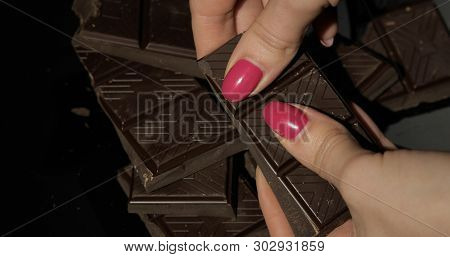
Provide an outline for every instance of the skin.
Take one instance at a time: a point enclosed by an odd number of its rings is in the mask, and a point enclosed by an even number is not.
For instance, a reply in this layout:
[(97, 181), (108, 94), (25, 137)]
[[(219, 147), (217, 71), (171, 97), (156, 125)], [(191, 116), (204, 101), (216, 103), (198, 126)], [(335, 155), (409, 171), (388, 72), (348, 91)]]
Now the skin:
[[(332, 232), (329, 236), (450, 236), (450, 153), (400, 150), (386, 138), (371, 119), (357, 106), (353, 107), (376, 136), (386, 151), (382, 153), (374, 153), (362, 148), (342, 125), (312, 108), (295, 105), (307, 115), (308, 121), (303, 131), (292, 141), (279, 137), (281, 144), (301, 163), (334, 185), (340, 192), (349, 207), (352, 218)], [(335, 15), (329, 7), (337, 5), (338, 1), (314, 0), (190, 0), (194, 37), (199, 58), (211, 52), (239, 33), (246, 31), (232, 55), (227, 70), (238, 60), (244, 58), (250, 59), (263, 70), (264, 76), (253, 93), (259, 92), (273, 81), (290, 61), (300, 46), (305, 29), (312, 24), (323, 44), (328, 47), (337, 30)], [(270, 187), (258, 169), (256, 179), (260, 204), (270, 232), (272, 236), (293, 236), (292, 230)]]

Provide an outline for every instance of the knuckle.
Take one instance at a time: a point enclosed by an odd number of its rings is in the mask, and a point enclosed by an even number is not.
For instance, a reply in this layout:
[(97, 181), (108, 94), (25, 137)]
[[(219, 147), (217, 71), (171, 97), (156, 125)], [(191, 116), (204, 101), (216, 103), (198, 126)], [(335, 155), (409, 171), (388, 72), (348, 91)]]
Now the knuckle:
[(290, 54), (296, 50), (299, 46), (299, 41), (295, 41), (284, 39), (283, 36), (277, 33), (272, 29), (267, 27), (263, 22), (256, 20), (252, 27), (252, 31), (264, 48), (273, 53), (282, 53), (283, 55)]
[(348, 140), (349, 135), (347, 131), (338, 127), (333, 127), (325, 131), (322, 136), (318, 139), (316, 143), (317, 147), (313, 160), (313, 165), (322, 169), (324, 168), (329, 158), (333, 153), (336, 148), (344, 141)]

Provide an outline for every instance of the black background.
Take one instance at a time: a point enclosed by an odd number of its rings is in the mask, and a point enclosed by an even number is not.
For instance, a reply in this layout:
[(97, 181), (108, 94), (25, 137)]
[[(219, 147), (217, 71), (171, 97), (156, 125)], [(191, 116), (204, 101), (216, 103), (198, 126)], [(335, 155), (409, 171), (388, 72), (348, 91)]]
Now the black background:
[[(58, 32), (51, 28), (0, 2), (2, 67), (1, 78), (2, 164), (0, 184), (1, 192), (1, 202), (0, 235), (16, 236), (143, 236), (148, 235), (138, 216), (127, 213), (125, 196), (114, 177), (118, 169), (127, 164), (128, 160), (120, 145), (112, 126), (97, 104), (95, 96), (90, 87), (88, 78), (71, 46), (71, 36), (77, 31), (78, 19), (71, 10), (71, 1), (63, 0), (54, 1), (7, 1), (11, 4), (62, 32)], [(39, 218), (39, 216), (109, 179), (107, 183)], [(80, 107), (86, 108), (91, 111), (88, 117), (76, 115), (70, 110)]]

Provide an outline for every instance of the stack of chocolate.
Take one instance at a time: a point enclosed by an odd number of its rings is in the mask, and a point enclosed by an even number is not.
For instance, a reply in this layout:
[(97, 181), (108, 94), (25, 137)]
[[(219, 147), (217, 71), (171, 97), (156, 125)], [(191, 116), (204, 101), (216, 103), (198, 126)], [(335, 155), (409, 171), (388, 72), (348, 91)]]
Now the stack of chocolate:
[[(282, 147), (262, 117), (262, 108), (273, 99), (312, 106), (346, 125), (360, 142), (367, 147), (378, 149), (372, 135), (358, 119), (349, 103), (352, 99), (340, 88), (350, 87), (371, 102), (376, 102), (394, 111), (415, 107), (424, 102), (434, 102), (450, 97), (450, 52), (444, 46), (450, 42), (449, 34), (432, 2), (426, 1), (405, 6), (374, 19), (368, 24), (360, 43), (339, 37), (334, 48), (326, 50), (313, 40), (307, 40), (292, 63), (266, 90), (239, 103), (231, 103), (222, 98), (221, 87), (227, 62), (240, 37), (234, 38), (211, 54), (197, 61), (193, 42), (188, 1), (166, 0), (75, 0), (73, 9), (80, 17), (81, 27), (73, 42), (79, 57), (89, 73), (100, 104), (113, 123), (132, 164), (118, 172), (118, 181), (129, 198), (128, 211), (139, 215), (152, 236), (267, 236), (268, 232), (258, 202), (254, 178), (257, 165), (271, 186), (296, 236), (325, 235), (350, 217), (345, 203), (335, 188), (299, 163)], [(427, 17), (413, 20), (428, 11)]]
[[(422, 104), (431, 104), (450, 98), (450, 51), (447, 47), (450, 43), (450, 29), (445, 22), (450, 16), (449, 9), (450, 5), (449, 1), (426, 1), (416, 1), (412, 4), (404, 5), (387, 12), (379, 16), (374, 17), (370, 10), (365, 11), (371, 20), (366, 27), (365, 32), (359, 40), (358, 48), (362, 43), (364, 52), (356, 53), (353, 46), (338, 46), (337, 52), (341, 57), (344, 66), (348, 71), (363, 96), (372, 101), (376, 101), (385, 107), (393, 111), (400, 111), (414, 108)], [(373, 79), (370, 75), (386, 77), (385, 83), (376, 85), (372, 83)], [(377, 56), (385, 64), (375, 65), (365, 55)], [(376, 71), (370, 74), (368, 68), (371, 64)], [(387, 72), (386, 62), (393, 68)], [(392, 79), (392, 75), (385, 74), (395, 74), (396, 79)]]

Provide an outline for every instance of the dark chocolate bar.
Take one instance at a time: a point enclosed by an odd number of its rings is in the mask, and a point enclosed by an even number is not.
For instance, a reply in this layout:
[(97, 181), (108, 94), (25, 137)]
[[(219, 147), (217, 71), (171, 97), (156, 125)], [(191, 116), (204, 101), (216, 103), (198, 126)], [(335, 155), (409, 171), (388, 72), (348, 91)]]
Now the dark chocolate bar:
[[(363, 46), (358, 46), (349, 42), (344, 39), (339, 40), (335, 40), (336, 50), (340, 62), (352, 81), (355, 88), (367, 99), (372, 101), (376, 99), (387, 90), (399, 82), (399, 76), (394, 66), (389, 63), (387, 59), (381, 56), (377, 56), (376, 52), (371, 51)], [(376, 41), (371, 45), (377, 47), (382, 47), (380, 41)]]
[(401, 79), (377, 98), (378, 102), (392, 110), (397, 111), (415, 107), (422, 103), (433, 103), (450, 97), (450, 51), (448, 47), (450, 43), (450, 36), (443, 20), (432, 1), (428, 0), (404, 6), (374, 19), (368, 26), (362, 41), (369, 47), (385, 56), (397, 64)]
[[(205, 212), (201, 215), (187, 215), (180, 209), (167, 215), (155, 214), (144, 212), (138, 213), (152, 236), (257, 236), (270, 236), (260, 209), (254, 184), (243, 174), (237, 181), (239, 187), (232, 189), (237, 196), (235, 206), (236, 213), (229, 217), (219, 216), (205, 216), (208, 214), (212, 214), (216, 213), (217, 204), (209, 201), (207, 196), (203, 198), (204, 203), (202, 208)], [(124, 191), (127, 195), (133, 190), (131, 185), (132, 181), (133, 168), (131, 165), (118, 171), (118, 181)], [(149, 197), (158, 191), (164, 192), (175, 191), (180, 192), (178, 181), (172, 184), (147, 194)], [(186, 207), (192, 210), (199, 204), (194, 202), (191, 206)], [(180, 203), (172, 202), (174, 206), (179, 207)], [(187, 194), (188, 199), (192, 197), (192, 194)], [(185, 195), (185, 192), (180, 193)]]
[(173, 214), (171, 215), (162, 215), (140, 214), (146, 225), (149, 230), (150, 234), (160, 236), (178, 236), (182, 237), (203, 236), (220, 236), (224, 237), (233, 236), (269, 236), (269, 234), (257, 199), (256, 192), (249, 187), (243, 179), (239, 179), (238, 200), (236, 217), (235, 219), (215, 217), (199, 216), (182, 216)]
[(73, 8), (80, 18), (81, 28), (78, 34), (74, 37), (74, 41), (85, 48), (111, 55), (169, 70), (180, 72), (193, 76), (202, 77), (195, 62), (196, 57), (191, 25), (191, 21), (188, 1), (170, 0), (74, 0)]
[[(233, 157), (228, 160), (221, 161), (182, 179), (168, 185), (157, 190), (147, 193), (136, 175), (131, 182), (132, 187), (130, 191), (128, 210), (131, 213), (171, 214), (184, 215), (195, 215), (219, 217), (232, 218), (234, 217), (235, 198), (234, 194), (237, 193), (235, 189), (236, 175), (233, 171)], [(130, 171), (126, 176), (131, 176)]]
[(274, 191), (294, 231), (296, 236), (305, 236), (324, 235), (348, 218), (347, 209), (339, 193), (332, 185), (301, 165), (284, 149), (274, 135), (270, 128), (266, 125), (262, 116), (262, 111), (266, 103), (275, 100), (312, 106), (339, 120), (356, 132), (356, 137), (370, 141), (371, 137), (365, 131), (351, 110), (336, 92), (333, 86), (328, 82), (307, 54), (299, 55), (290, 67), (284, 72), (265, 90), (254, 96), (237, 103), (231, 103), (225, 100), (221, 93), (221, 85), (228, 60), (240, 37), (236, 37), (210, 55), (200, 60), (199, 64), (216, 95), (240, 132), (242, 141), (247, 144), (250, 152)]
[(101, 105), (114, 124), (124, 147), (140, 177), (146, 190), (154, 190), (189, 175), (238, 152), (245, 150), (245, 146), (239, 142), (237, 133), (226, 114), (211, 96), (211, 95), (197, 80), (179, 73), (163, 70), (146, 65), (106, 56), (77, 46), (78, 54), (93, 78), (93, 85), (97, 93)]

